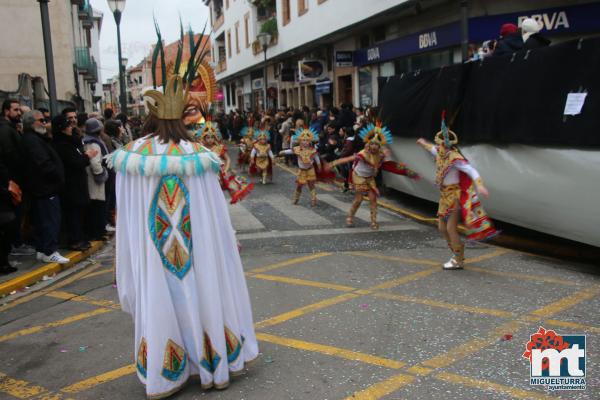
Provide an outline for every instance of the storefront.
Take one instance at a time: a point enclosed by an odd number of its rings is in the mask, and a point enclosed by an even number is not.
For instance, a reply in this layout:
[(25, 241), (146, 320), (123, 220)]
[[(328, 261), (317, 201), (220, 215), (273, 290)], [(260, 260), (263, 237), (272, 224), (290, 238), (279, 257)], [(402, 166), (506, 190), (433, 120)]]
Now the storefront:
[[(459, 21), (432, 28), (413, 34), (379, 43), (373, 46), (354, 51), (353, 62), (358, 71), (360, 106), (377, 103), (377, 78), (433, 68), (461, 62), (460, 46), (461, 42), (461, 29)], [(481, 43), (486, 40), (496, 39), (501, 26), (506, 23), (513, 23), (517, 25), (525, 18), (535, 18), (543, 27), (541, 34), (556, 42), (580, 36), (594, 34), (600, 31), (600, 3), (585, 4), (545, 9), (530, 10), (496, 15), (469, 18), (469, 43)]]

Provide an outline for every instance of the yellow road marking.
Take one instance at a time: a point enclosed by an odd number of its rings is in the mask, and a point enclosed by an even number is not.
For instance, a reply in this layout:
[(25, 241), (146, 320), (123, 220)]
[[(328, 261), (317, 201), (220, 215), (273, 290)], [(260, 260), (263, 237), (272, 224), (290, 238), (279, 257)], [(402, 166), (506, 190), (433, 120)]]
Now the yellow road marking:
[(471, 258), (466, 258), (464, 262), (466, 264), (470, 264), (479, 262), (494, 258), (508, 253), (511, 252), (509, 249), (498, 249), (489, 253), (483, 254), (483, 255)]
[(103, 308), (99, 308), (91, 311), (73, 316), (57, 321), (51, 322), (44, 324), (23, 329), (6, 335), (0, 336), (0, 342), (2, 342), (16, 338), (36, 333), (48, 328), (58, 327), (92, 317), (107, 313), (112, 311), (111, 309)]
[(366, 289), (371, 292), (381, 290), (391, 289), (392, 288), (412, 281), (426, 277), (434, 273), (441, 271), (441, 268), (437, 267), (436, 268), (432, 268), (421, 271), (388, 281), (378, 285)]
[(251, 277), (253, 278), (271, 281), (303, 286), (315, 287), (319, 288), (335, 290), (345, 292), (351, 292), (357, 290), (357, 288), (346, 286), (334, 284), (308, 280), (271, 275), (263, 274), (252, 274)]
[(253, 273), (262, 273), (270, 271), (292, 265), (309, 261), (313, 260), (332, 255), (332, 253), (323, 252), (301, 257), (294, 258), (277, 263), (273, 264), (263, 267), (254, 269), (248, 272)]
[(570, 286), (580, 286), (581, 283), (564, 280), (564, 279), (542, 276), (538, 274), (532, 275), (517, 273), (506, 271), (500, 271), (478, 267), (468, 266), (464, 269), (486, 274), (498, 276), (506, 278), (515, 278), (521, 280), (526, 280), (538, 282), (544, 282), (554, 284)]
[(63, 395), (59, 393), (54, 393), (42, 387), (34, 385), (28, 382), (11, 378), (0, 372), (0, 393), (4, 393), (19, 399), (54, 400), (70, 400), (63, 397)]
[(132, 364), (89, 378), (81, 381), (68, 386), (61, 389), (61, 392), (68, 393), (77, 393), (86, 390), (90, 389), (101, 384), (115, 380), (127, 375), (129, 375), (136, 372), (136, 366)]
[(347, 293), (342, 295), (341, 295), (311, 304), (276, 316), (262, 321), (255, 324), (255, 328), (258, 329), (276, 325), (281, 323), (301, 316), (310, 312), (318, 310), (343, 302), (359, 297), (359, 295), (351, 293)]
[(482, 308), (450, 303), (427, 299), (411, 297), (411, 296), (400, 295), (391, 293), (374, 293), (373, 296), (387, 299), (426, 305), (433, 307), (444, 308), (456, 311), (460, 311), (507, 318), (514, 317), (513, 313), (501, 310)]
[(435, 375), (435, 378), (442, 381), (454, 384), (462, 385), (483, 390), (490, 391), (494, 393), (503, 393), (518, 399), (532, 399), (536, 400), (553, 399), (558, 399), (555, 397), (551, 397), (543, 393), (538, 393), (507, 386), (488, 381), (471, 378), (449, 373), (440, 373)]
[(12, 291), (20, 289), (37, 282), (43, 279), (44, 276), (49, 276), (72, 267), (99, 249), (103, 244), (103, 242), (93, 242), (91, 248), (83, 252), (78, 251), (67, 254), (67, 258), (71, 261), (67, 264), (49, 263), (3, 283), (0, 283), (0, 296), (9, 295)]
[(405, 258), (401, 257), (372, 254), (367, 252), (348, 252), (343, 254), (345, 254), (362, 257), (383, 260), (392, 261), (403, 262), (411, 264), (433, 266), (441, 266), (441, 262), (437, 261), (422, 259)]
[(582, 324), (566, 321), (557, 320), (553, 319), (543, 321), (545, 325), (548, 324), (557, 326), (565, 328), (569, 328), (584, 331), (596, 333), (600, 333), (600, 328), (598, 327), (590, 326)]
[(86, 276), (102, 266), (102, 264), (94, 263), (89, 266), (56, 284), (55, 284), (50, 287), (31, 294), (20, 298), (15, 300), (8, 304), (0, 308), (1, 311), (5, 311), (19, 305), (45, 295), (55, 290), (68, 285), (79, 279), (80, 279)]
[(403, 209), (389, 203), (385, 202), (381, 200), (378, 200), (377, 203), (380, 206), (384, 208), (389, 209), (398, 213), (409, 217), (422, 222), (431, 223), (437, 223), (439, 218), (427, 217), (423, 216), (419, 214)]
[(47, 294), (48, 297), (51, 297), (70, 301), (79, 302), (102, 307), (106, 307), (118, 310), (122, 309), (119, 305), (112, 301), (106, 300), (97, 300), (86, 296), (82, 296), (66, 292), (60, 291), (54, 291)]
[(418, 366), (419, 365), (408, 368), (407, 371), (408, 372), (412, 374), (421, 376), (429, 374), (435, 370), (426, 367)]
[(375, 400), (394, 392), (403, 387), (413, 382), (416, 378), (410, 375), (400, 374), (375, 384), (346, 398), (346, 400)]
[(82, 279), (86, 279), (102, 275), (110, 273), (114, 273), (115, 269), (113, 268), (108, 268), (110, 269), (105, 269), (89, 274), (82, 278)]
[(256, 336), (258, 340), (271, 343), (302, 350), (319, 353), (355, 361), (359, 361), (365, 363), (393, 369), (398, 369), (403, 367), (405, 363), (394, 360), (379, 357), (363, 353), (325, 345), (298, 340), (258, 332)]
[(593, 298), (600, 294), (600, 286), (593, 286), (584, 289), (545, 306), (530, 313), (531, 315), (543, 318), (547, 318), (572, 307), (582, 302)]

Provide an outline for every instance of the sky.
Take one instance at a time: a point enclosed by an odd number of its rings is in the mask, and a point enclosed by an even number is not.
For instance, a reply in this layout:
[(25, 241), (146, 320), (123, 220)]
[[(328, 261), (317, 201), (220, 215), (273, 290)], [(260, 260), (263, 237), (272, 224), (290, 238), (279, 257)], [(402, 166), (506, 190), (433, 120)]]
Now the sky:
[[(209, 17), (209, 10), (202, 0), (127, 0), (120, 24), (123, 57), (128, 59), (128, 66), (136, 65), (149, 53), (152, 44), (156, 42), (156, 35), (152, 16), (155, 15), (160, 27), (161, 33), (167, 44), (179, 38), (179, 18), (180, 14), (185, 28), (191, 25), (192, 29), (197, 33), (201, 31)], [(106, 0), (89, 0), (95, 10), (103, 12), (104, 16), (100, 38), (101, 64), (102, 83), (118, 73), (117, 31), (114, 18)], [(207, 32), (211, 29), (209, 24)]]

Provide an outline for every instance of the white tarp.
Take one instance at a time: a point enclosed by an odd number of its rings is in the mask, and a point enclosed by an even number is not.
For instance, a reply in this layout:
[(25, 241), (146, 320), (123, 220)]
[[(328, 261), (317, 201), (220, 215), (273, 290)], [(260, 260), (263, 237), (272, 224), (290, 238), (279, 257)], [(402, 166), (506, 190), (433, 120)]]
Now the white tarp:
[[(515, 144), (503, 146), (479, 145), (461, 147), (461, 151), (480, 173), (490, 193), (490, 198), (482, 200), (485, 208), (492, 218), (538, 231), (600, 247), (600, 150), (586, 150), (536, 147)], [(422, 198), (437, 202), (440, 195), (434, 183), (435, 165), (431, 156), (411, 139), (395, 137), (391, 146), (395, 160), (406, 163), (424, 178), (417, 183), (398, 175), (384, 173), (384, 183), (391, 188)]]

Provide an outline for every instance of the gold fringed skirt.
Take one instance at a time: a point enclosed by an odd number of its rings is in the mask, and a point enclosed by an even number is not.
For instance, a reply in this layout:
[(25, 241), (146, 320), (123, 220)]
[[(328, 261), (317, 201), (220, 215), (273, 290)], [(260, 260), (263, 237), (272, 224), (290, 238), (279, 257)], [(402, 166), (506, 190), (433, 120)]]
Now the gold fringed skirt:
[(447, 217), (451, 213), (456, 210), (460, 210), (460, 200), (461, 190), (458, 184), (443, 186), (440, 190), (440, 197), (438, 211), (438, 217)]

